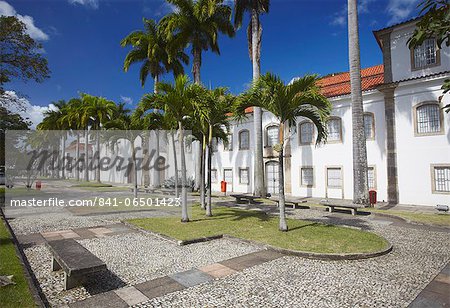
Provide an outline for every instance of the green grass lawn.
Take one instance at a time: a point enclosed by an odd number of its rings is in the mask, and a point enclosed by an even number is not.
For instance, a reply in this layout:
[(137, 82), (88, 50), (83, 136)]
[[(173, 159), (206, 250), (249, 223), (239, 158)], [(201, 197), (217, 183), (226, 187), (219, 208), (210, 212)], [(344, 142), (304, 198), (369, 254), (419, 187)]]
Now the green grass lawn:
[(13, 275), (12, 280), (17, 284), (3, 287), (0, 288), (0, 307), (37, 307), (28, 287), (27, 281), (24, 275), (24, 270), (16, 254), (15, 247), (8, 231), (2, 219), (0, 223), (0, 275)]
[(388, 215), (397, 216), (413, 222), (425, 224), (429, 224), (441, 226), (450, 226), (450, 215), (442, 213), (429, 214), (425, 213), (418, 213), (402, 211), (398, 211), (384, 210), (369, 208), (368, 211), (375, 213), (387, 214)]
[(148, 218), (142, 219), (131, 219), (129, 222), (144, 229), (166, 235), (179, 240), (186, 240), (203, 237), (225, 234), (245, 239), (252, 240), (282, 248), (308, 252), (325, 253), (347, 253), (370, 252), (378, 251), (388, 246), (387, 241), (375, 234), (354, 229), (321, 224), (307, 221), (288, 219), (289, 232), (278, 232), (278, 217), (270, 216), (263, 212), (244, 210), (234, 208), (218, 207), (213, 208), (214, 217), (205, 217), (199, 206), (193, 206), (190, 223), (181, 223), (179, 217)]

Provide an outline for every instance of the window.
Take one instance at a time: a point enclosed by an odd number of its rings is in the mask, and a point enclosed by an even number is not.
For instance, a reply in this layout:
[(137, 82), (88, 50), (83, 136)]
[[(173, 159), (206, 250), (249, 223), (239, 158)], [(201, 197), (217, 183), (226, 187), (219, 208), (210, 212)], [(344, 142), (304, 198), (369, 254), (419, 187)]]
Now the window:
[(330, 118), (327, 123), (328, 136), (327, 141), (330, 142), (339, 142), (342, 140), (341, 137), (341, 119), (339, 118)]
[(217, 138), (213, 138), (211, 144), (211, 146), (212, 152), (217, 152), (218, 150)]
[(432, 170), (433, 192), (440, 193), (450, 193), (450, 165), (446, 165), (448, 166), (432, 166)]
[(211, 169), (211, 182), (213, 183), (217, 183), (218, 180), (217, 169)]
[(441, 133), (441, 119), (442, 121), (440, 106), (436, 103), (427, 103), (419, 105), (415, 109), (415, 117), (416, 135), (427, 135), (432, 134)]
[(249, 169), (247, 168), (240, 168), (239, 171), (239, 180), (240, 184), (243, 184), (248, 185), (249, 183)]
[(375, 136), (375, 127), (374, 114), (372, 113), (364, 113), (364, 126), (365, 138), (371, 140), (373, 140)]
[(241, 150), (245, 150), (249, 149), (249, 131), (247, 130), (243, 130), (239, 132), (239, 149)]
[(314, 175), (313, 168), (311, 167), (302, 167), (301, 170), (301, 186), (303, 186), (312, 187), (314, 184)]
[(304, 123), (300, 123), (299, 129), (300, 135), (300, 144), (309, 144), (313, 143), (313, 134), (314, 130), (313, 123), (309, 122), (302, 122)]
[(437, 48), (436, 41), (433, 37), (425, 40), (421, 45), (415, 48), (412, 52), (412, 60), (411, 58), (412, 65), (412, 69), (421, 69), (440, 64), (440, 53)]
[(327, 168), (327, 187), (332, 188), (341, 188), (342, 186), (342, 175), (341, 168), (337, 167), (333, 167), (331, 168)]
[(274, 125), (267, 127), (266, 132), (266, 145), (267, 147), (271, 147), (277, 144), (279, 144), (279, 130), (278, 126)]
[(368, 183), (369, 189), (376, 189), (376, 180), (375, 171), (375, 167), (368, 167)]
[(224, 141), (224, 150), (227, 151), (232, 151), (233, 149), (233, 135), (231, 134), (228, 135), (228, 140), (226, 141)]

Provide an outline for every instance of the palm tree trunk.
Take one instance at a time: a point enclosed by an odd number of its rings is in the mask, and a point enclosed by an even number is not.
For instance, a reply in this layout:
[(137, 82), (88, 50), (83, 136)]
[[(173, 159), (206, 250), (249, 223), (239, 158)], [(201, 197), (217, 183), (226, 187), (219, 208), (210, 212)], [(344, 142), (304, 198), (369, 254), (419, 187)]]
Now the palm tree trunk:
[[(255, 142), (254, 163), (253, 169), (254, 177), (254, 195), (256, 196), (265, 197), (264, 173), (263, 150), (262, 123), (262, 110), (258, 107), (254, 107), (253, 113), (254, 119), (254, 130)], [(259, 57), (260, 51), (259, 49), (260, 45), (258, 44), (259, 40), (260, 28), (259, 15), (257, 10), (253, 8), (251, 16), (252, 38), (252, 57), (253, 79), (255, 82), (260, 77), (260, 64)]]
[(368, 184), (367, 161), (366, 141), (364, 132), (363, 103), (361, 85), (360, 49), (359, 38), (357, 4), (357, 0), (348, 0), (348, 22), (350, 75), (351, 89), (352, 111), (352, 115), (353, 151), (353, 203), (368, 205)]
[(206, 216), (211, 217), (212, 215), (211, 194), (211, 175), (212, 155), (212, 130), (213, 128), (210, 124), (209, 128), (208, 139), (208, 145), (207, 166), (207, 193), (206, 212)]
[(201, 208), (205, 210), (206, 209), (205, 198), (205, 171), (206, 151), (206, 145), (207, 147), (206, 139), (206, 135), (202, 134), (203, 138), (201, 144), (201, 149), (200, 156), (201, 154), (200, 167), (201, 165), (200, 174), (200, 188), (199, 186), (200, 194), (200, 198)]
[[(155, 187), (157, 188), (161, 186), (160, 171), (155, 169), (153, 169), (153, 187)], [(159, 149), (160, 145), (160, 140), (159, 131), (157, 130), (155, 130), (155, 140), (156, 144), (155, 149), (155, 159), (157, 159), (160, 157), (160, 153)], [(175, 159), (175, 165), (176, 163), (176, 157)]]
[(75, 168), (76, 176), (76, 181), (79, 181), (80, 179), (79, 159), (80, 157), (80, 145), (79, 147), (80, 141), (80, 134), (78, 130), (77, 132), (77, 138), (76, 155), (76, 165), (75, 163), (76, 170)]
[(181, 173), (182, 189), (181, 198), (182, 216), (181, 221), (184, 222), (189, 222), (188, 212), (187, 205), (187, 200), (186, 179), (186, 163), (185, 159), (184, 140), (184, 133), (182, 123), (181, 121), (178, 121), (179, 133), (180, 157), (181, 155)]
[(193, 48), (192, 50), (193, 56), (193, 65), (192, 72), (194, 77), (194, 81), (196, 84), (200, 84), (201, 82), (200, 71), (202, 58), (201, 60), (201, 50), (197, 48)]
[(279, 164), (279, 170), (278, 168), (279, 176), (279, 230), (284, 232), (288, 231), (288, 228), (286, 220), (285, 207), (285, 203), (284, 180), (284, 128), (284, 124), (280, 123), (279, 129), (280, 141)]
[(138, 188), (137, 177), (136, 158), (136, 153), (135, 144), (134, 140), (132, 141), (131, 142), (132, 148), (132, 152), (133, 170), (133, 187), (134, 185), (133, 193), (133, 197), (136, 199), (138, 196)]
[(66, 136), (64, 132), (64, 135), (62, 137), (62, 150), (61, 148), (62, 154), (62, 162), (61, 166), (62, 174), (62, 179), (65, 179), (65, 171), (66, 163), (65, 150), (65, 146)]
[[(142, 169), (143, 173), (144, 182), (144, 186), (149, 186), (150, 184), (150, 168), (148, 168), (150, 163), (149, 160), (150, 158), (149, 151), (150, 131), (146, 130), (143, 132), (142, 141), (143, 155), (143, 159), (145, 163), (144, 166), (146, 166)], [(158, 157), (157, 155), (156, 158)]]
[(89, 160), (89, 151), (88, 147), (89, 143), (88, 144), (89, 134), (89, 128), (87, 127), (85, 131), (85, 149), (84, 151), (85, 155), (84, 160), (85, 158), (85, 167), (84, 165), (85, 170), (84, 177), (86, 182), (90, 181), (89, 180), (89, 170), (88, 166)]
[(99, 183), (101, 183), (100, 174), (100, 137), (99, 130), (97, 130), (96, 133), (96, 149), (97, 153), (96, 157), (97, 161), (96, 168), (96, 181)]
[(175, 135), (173, 131), (171, 132), (172, 140), (172, 145), (174, 160), (175, 178), (175, 195), (177, 199), (179, 197), (179, 193), (178, 168), (177, 152), (175, 142)]

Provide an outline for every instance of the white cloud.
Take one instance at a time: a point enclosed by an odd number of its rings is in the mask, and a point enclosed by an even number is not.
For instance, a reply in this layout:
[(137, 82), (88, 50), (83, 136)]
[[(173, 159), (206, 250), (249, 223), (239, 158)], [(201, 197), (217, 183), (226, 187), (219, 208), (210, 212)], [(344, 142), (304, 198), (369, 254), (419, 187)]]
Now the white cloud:
[(80, 5), (93, 8), (94, 9), (98, 9), (99, 5), (99, 0), (68, 0), (69, 3), (75, 5)]
[(405, 20), (406, 19), (411, 16), (411, 14), (415, 11), (420, 0), (389, 0), (386, 10), (389, 16), (391, 17), (388, 23), (389, 24), (393, 24), (398, 23)]
[(121, 100), (125, 103), (127, 104), (131, 104), (133, 103), (133, 99), (131, 97), (121, 96)]
[(43, 31), (37, 27), (35, 26), (33, 17), (27, 15), (23, 15), (17, 14), (16, 10), (8, 3), (5, 1), (0, 1), (0, 16), (15, 16), (26, 25), (27, 31), (26, 31), (33, 39), (38, 40), (44, 41), (49, 39), (49, 36)]
[(5, 92), (0, 99), (0, 104), (6, 108), (11, 112), (20, 114), (23, 118), (32, 122), (31, 128), (35, 129), (37, 124), (38, 124), (42, 121), (44, 116), (43, 113), (49, 109), (54, 110), (57, 108), (52, 104), (46, 107), (42, 106), (32, 105), (28, 99), (19, 96), (13, 91), (5, 91)]

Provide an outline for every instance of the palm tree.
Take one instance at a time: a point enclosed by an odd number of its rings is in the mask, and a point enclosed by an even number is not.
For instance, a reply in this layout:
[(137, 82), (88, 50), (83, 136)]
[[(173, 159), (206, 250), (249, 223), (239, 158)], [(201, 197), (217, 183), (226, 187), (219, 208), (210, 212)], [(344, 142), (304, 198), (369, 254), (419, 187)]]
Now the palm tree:
[[(242, 25), (243, 17), (245, 12), (250, 13), (250, 22), (247, 30), (249, 51), (250, 57), (252, 62), (253, 74), (253, 81), (256, 81), (260, 76), (260, 63), (262, 32), (262, 28), (259, 17), (261, 14), (269, 12), (270, 0), (234, 0), (234, 24), (236, 28), (240, 28)], [(263, 149), (262, 122), (262, 110), (255, 105), (253, 109), (255, 143), (254, 166), (254, 195), (259, 196), (265, 196)]]
[(206, 186), (206, 216), (212, 216), (211, 199), (211, 177), (212, 151), (213, 153), (212, 144), (213, 138), (225, 140), (223, 142), (228, 142), (227, 137), (228, 137), (227, 133), (229, 130), (229, 117), (228, 115), (231, 111), (234, 99), (232, 95), (228, 93), (226, 88), (215, 88), (217, 89), (205, 91), (203, 95), (206, 99), (202, 99), (195, 105), (194, 112), (194, 117), (200, 119), (200, 125), (203, 129), (205, 138), (204, 142), (208, 147), (208, 154), (206, 157), (206, 167), (207, 173), (206, 177), (207, 181)]
[[(183, 63), (187, 65), (189, 62), (189, 58), (181, 49), (169, 48), (170, 43), (167, 41), (166, 36), (162, 34), (159, 26), (154, 20), (144, 18), (143, 20), (145, 31), (135, 31), (131, 33), (121, 41), (121, 47), (132, 46), (133, 48), (126, 56), (123, 69), (126, 73), (132, 64), (142, 62), (140, 73), (140, 82), (143, 87), (149, 74), (153, 77), (155, 86), (159, 80), (160, 76), (168, 72), (172, 71), (175, 76), (184, 73)], [(156, 91), (156, 86), (153, 90)]]
[(193, 58), (193, 66), (192, 70), (195, 83), (201, 84), (200, 71), (203, 51), (210, 50), (215, 53), (220, 54), (218, 42), (218, 36), (219, 32), (227, 35), (232, 38), (235, 33), (234, 29), (231, 23), (231, 8), (223, 3), (223, 0), (166, 0), (175, 7), (174, 12), (167, 15), (162, 19), (160, 23), (165, 33), (174, 46), (178, 48), (191, 45), (191, 51)]
[(358, 21), (357, 0), (348, 0), (348, 24), (349, 46), (349, 55), (350, 77), (351, 89), (352, 111), (353, 155), (353, 203), (367, 205), (368, 203), (368, 181), (366, 140), (364, 132), (364, 117), (361, 82), (360, 50), (359, 39)]
[[(114, 115), (117, 114), (117, 107), (115, 103), (106, 99), (107, 98), (93, 96), (86, 94), (82, 94), (82, 100), (83, 104), (81, 112), (81, 121), (87, 131), (89, 127), (93, 130), (96, 130), (96, 151), (98, 152), (96, 156), (97, 160), (96, 171), (96, 178), (97, 182), (101, 183), (100, 176), (100, 136), (99, 132), (105, 124), (109, 121), (111, 121)], [(86, 175), (88, 175), (87, 169), (88, 163), (87, 159), (88, 155), (88, 134), (86, 133), (85, 147), (86, 161)]]
[(245, 109), (251, 106), (258, 106), (272, 113), (279, 120), (279, 144), (273, 148), (279, 153), (279, 193), (280, 197), (279, 208), (280, 222), (279, 227), (280, 231), (287, 231), (288, 227), (286, 222), (285, 213), (284, 176), (284, 149), (285, 143), (291, 136), (291, 128), (296, 128), (296, 121), (299, 116), (311, 120), (317, 129), (317, 134), (316, 143), (323, 142), (326, 138), (326, 121), (331, 111), (331, 105), (326, 98), (320, 92), (319, 87), (316, 86), (317, 77), (313, 75), (307, 75), (287, 85), (278, 77), (272, 74), (268, 73), (255, 82), (252, 87), (248, 92), (243, 94), (241, 98), (236, 105), (235, 114), (238, 119), (245, 115)]
[(157, 83), (158, 94), (148, 95), (144, 96), (142, 100), (144, 104), (153, 108), (162, 110), (175, 120), (177, 122), (179, 143), (180, 150), (182, 191), (181, 196), (182, 215), (181, 222), (188, 222), (189, 220), (187, 209), (186, 171), (186, 167), (184, 143), (184, 120), (188, 117), (192, 117), (193, 104), (196, 102), (204, 91), (202, 87), (196, 84), (191, 84), (188, 77), (185, 75), (180, 75), (176, 77), (174, 85), (167, 83)]

